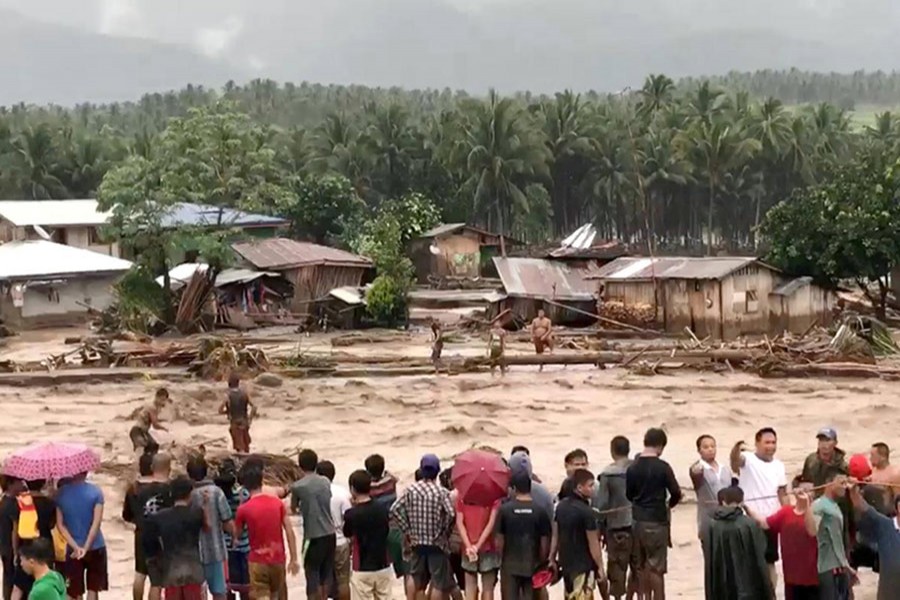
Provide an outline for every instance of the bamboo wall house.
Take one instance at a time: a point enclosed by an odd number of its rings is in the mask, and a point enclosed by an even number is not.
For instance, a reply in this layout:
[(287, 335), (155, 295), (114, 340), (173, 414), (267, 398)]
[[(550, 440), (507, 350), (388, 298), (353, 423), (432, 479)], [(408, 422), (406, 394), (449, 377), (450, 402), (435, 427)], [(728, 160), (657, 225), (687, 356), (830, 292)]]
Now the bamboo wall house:
[(681, 332), (687, 327), (699, 337), (730, 339), (747, 334), (780, 333), (784, 331), (802, 332), (815, 323), (826, 325), (832, 320), (832, 308), (836, 299), (832, 292), (814, 284), (810, 278), (793, 279), (753, 257), (710, 257), (704, 258), (682, 257), (626, 257), (615, 260), (589, 276), (605, 303), (620, 303), (628, 310), (652, 310), (656, 325), (668, 332)]

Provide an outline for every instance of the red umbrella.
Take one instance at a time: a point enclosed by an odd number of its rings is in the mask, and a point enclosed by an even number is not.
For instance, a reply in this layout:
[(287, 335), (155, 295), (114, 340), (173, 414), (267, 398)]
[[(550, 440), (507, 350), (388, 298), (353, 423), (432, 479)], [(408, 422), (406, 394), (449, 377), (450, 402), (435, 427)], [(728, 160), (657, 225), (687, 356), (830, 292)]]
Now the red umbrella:
[(47, 442), (32, 445), (14, 452), (4, 463), (2, 471), (4, 475), (11, 476), (29, 481), (45, 479), (55, 479), (71, 477), (95, 470), (100, 467), (100, 457), (94, 450), (84, 444)]
[(509, 469), (499, 456), (488, 452), (477, 450), (470, 450), (458, 456), (455, 461), (452, 471), (452, 480), (455, 488), (464, 503), (482, 506), (491, 506), (497, 501), (508, 495), (510, 476)]

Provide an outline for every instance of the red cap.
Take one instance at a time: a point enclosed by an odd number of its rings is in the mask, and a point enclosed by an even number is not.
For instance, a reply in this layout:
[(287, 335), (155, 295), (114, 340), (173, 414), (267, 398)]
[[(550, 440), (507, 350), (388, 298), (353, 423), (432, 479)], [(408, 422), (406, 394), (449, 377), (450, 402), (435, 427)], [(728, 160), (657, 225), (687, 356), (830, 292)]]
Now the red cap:
[(873, 473), (868, 458), (863, 454), (854, 454), (849, 461), (849, 475), (854, 478), (859, 480), (863, 480), (867, 478)]

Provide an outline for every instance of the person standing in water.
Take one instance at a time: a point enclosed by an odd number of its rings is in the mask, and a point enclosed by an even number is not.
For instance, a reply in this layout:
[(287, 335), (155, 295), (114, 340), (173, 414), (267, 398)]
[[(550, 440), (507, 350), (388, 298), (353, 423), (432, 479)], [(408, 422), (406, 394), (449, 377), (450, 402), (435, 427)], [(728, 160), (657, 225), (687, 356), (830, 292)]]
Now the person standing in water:
[(153, 403), (143, 407), (138, 411), (135, 424), (130, 431), (129, 436), (133, 444), (134, 450), (139, 456), (144, 453), (155, 454), (159, 451), (159, 444), (150, 433), (151, 429), (162, 431), (168, 431), (166, 427), (161, 424), (160, 412), (170, 401), (169, 391), (165, 388), (159, 388), (156, 392)]
[(442, 325), (439, 321), (436, 320), (431, 322), (432, 342), (432, 348), (431, 357), (436, 373), (438, 373), (441, 365), (441, 357), (444, 345)]
[[(546, 315), (544, 310), (540, 309), (536, 318), (532, 321), (531, 326), (532, 339), (536, 354), (542, 355), (545, 349), (552, 353), (552, 322)], [(543, 364), (538, 368), (542, 371)]]
[(240, 387), (240, 376), (233, 372), (229, 377), (227, 397), (220, 408), (220, 413), (228, 416), (230, 427), (229, 429), (235, 451), (241, 453), (249, 453), (251, 441), (250, 432), (250, 425), (257, 412), (257, 407), (253, 404), (245, 390)]
[(507, 369), (504, 356), (505, 351), (506, 332), (499, 323), (494, 323), (490, 332), (488, 348), (490, 362), (491, 374), (493, 375), (498, 365), (501, 371), (501, 375), (505, 375)]

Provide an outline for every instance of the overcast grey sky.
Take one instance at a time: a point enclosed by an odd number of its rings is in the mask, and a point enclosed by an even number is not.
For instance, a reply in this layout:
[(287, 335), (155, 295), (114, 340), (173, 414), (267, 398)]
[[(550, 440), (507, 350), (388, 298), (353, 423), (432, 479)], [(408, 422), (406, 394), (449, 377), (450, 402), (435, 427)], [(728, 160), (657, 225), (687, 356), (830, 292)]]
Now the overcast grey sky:
[[(200, 77), (195, 83), (221, 86), (223, 77), (242, 81), (258, 76), (282, 81), (462, 88), (481, 93), (488, 88), (548, 92), (566, 88), (608, 91), (639, 84), (649, 72), (665, 72), (673, 76), (718, 74), (733, 70), (797, 67), (817, 71), (892, 70), (900, 67), (900, 0), (0, 0), (0, 8), (15, 11), (29, 19), (0, 19), (0, 69), (4, 60), (30, 85), (18, 65), (31, 61), (45, 68), (56, 60), (65, 73), (72, 49), (95, 45), (83, 53), (89, 62), (118, 62), (112, 72), (127, 72), (152, 63), (159, 73), (172, 72), (171, 78), (154, 79), (136, 88), (149, 92), (148, 85), (185, 85), (184, 77)], [(99, 35), (145, 39), (179, 47), (157, 51), (147, 44), (131, 50), (137, 65), (117, 59), (116, 41)], [(98, 63), (86, 77), (102, 79), (104, 65)], [(74, 28), (47, 30), (46, 23)], [(191, 63), (191, 69), (178, 70), (179, 63)]]

